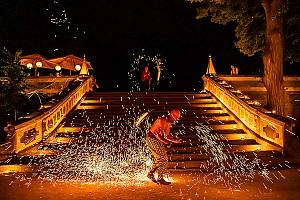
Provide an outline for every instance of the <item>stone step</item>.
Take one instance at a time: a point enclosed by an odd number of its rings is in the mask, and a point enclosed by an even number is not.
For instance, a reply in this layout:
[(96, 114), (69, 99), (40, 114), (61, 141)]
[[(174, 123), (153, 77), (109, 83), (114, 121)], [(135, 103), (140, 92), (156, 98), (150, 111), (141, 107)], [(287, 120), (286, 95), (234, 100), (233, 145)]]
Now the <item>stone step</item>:
[[(137, 117), (133, 117), (129, 115), (103, 115), (96, 115), (80, 116), (77, 114), (78, 115), (73, 115), (69, 116), (66, 120), (66, 122), (70, 122), (73, 120), (79, 120), (86, 121), (88, 117), (89, 121), (90, 121), (107, 120), (105, 121), (112, 120), (116, 120), (120, 121), (121, 120), (126, 121), (130, 120), (134, 121), (138, 119), (142, 114), (137, 115)], [(186, 123), (186, 121), (189, 121), (194, 123), (214, 121), (220, 121), (218, 120), (224, 121), (233, 120), (233, 117), (232, 117), (226, 113), (221, 114), (208, 116), (203, 116), (185, 115), (181, 116), (179, 123)], [(155, 120), (157, 116), (148, 115), (151, 120), (151, 121)]]
[[(182, 162), (178, 161), (170, 162), (169, 160), (167, 167), (169, 172), (197, 172), (213, 174), (215, 173), (217, 176), (217, 172), (213, 171), (219, 169), (215, 163), (209, 162), (202, 160), (198, 161), (186, 161)], [(262, 170), (267, 170), (270, 172), (277, 172), (280, 170), (290, 169), (292, 167), (296, 167), (295, 163), (291, 163), (280, 158), (272, 157), (263, 157), (259, 162), (259, 166), (250, 167), (254, 170), (256, 170), (259, 172)], [(19, 173), (23, 173), (31, 176), (39, 170), (39, 166), (38, 163), (33, 163), (29, 165), (25, 163), (20, 162), (15, 164), (6, 164), (0, 165), (0, 171), (9, 171), (12, 169), (16, 170)], [(232, 172), (234, 173), (236, 169), (231, 168), (233, 161), (228, 161), (225, 163), (227, 173)], [(250, 173), (251, 172), (245, 169), (245, 173), (246, 172)], [(83, 169), (79, 171), (82, 173), (85, 170)], [(251, 159), (248, 162), (248, 166), (252, 160)], [(42, 169), (46, 170), (44, 165)], [(26, 162), (29, 163), (29, 161)], [(280, 176), (280, 174), (277, 175)]]
[[(187, 170), (192, 171), (190, 170), (208, 171), (212, 173), (214, 168), (215, 170), (217, 167), (216, 163), (210, 162), (204, 159), (205, 160), (201, 160), (181, 161), (174, 161), (168, 162), (168, 166), (167, 164), (168, 169), (170, 169), (183, 170), (183, 171)], [(259, 163), (261, 164), (258, 166), (250, 166), (257, 170), (262, 170), (262, 165), (264, 169), (275, 170), (284, 169), (288, 169), (290, 168), (292, 164), (290, 163), (285, 162), (282, 158), (278, 158), (274, 156), (275, 157), (261, 157)], [(228, 169), (227, 171), (230, 171), (230, 166), (232, 166), (233, 162), (232, 160), (228, 160), (227, 162), (222, 162), (226, 165)], [(250, 164), (252, 160), (253, 159), (249, 159), (248, 164)]]
[(131, 97), (148, 98), (159, 97), (163, 98), (174, 97), (188, 97), (186, 98), (207, 97), (212, 95), (209, 93), (197, 93), (179, 92), (136, 92), (132, 93), (124, 92), (95, 92), (97, 93), (89, 94), (88, 94), (86, 98), (97, 97)]
[(80, 104), (77, 109), (81, 109), (88, 110), (88, 109), (98, 111), (98, 112), (102, 110), (116, 110), (121, 111), (127, 108), (134, 108), (139, 110), (141, 109), (145, 109), (152, 110), (150, 109), (163, 110), (170, 110), (175, 108), (180, 109), (191, 109), (196, 108), (199, 110), (220, 110), (223, 108), (216, 106), (209, 106), (211, 105), (206, 106), (204, 106), (208, 104), (191, 104), (191, 105), (187, 103), (181, 105), (179, 104), (173, 105), (167, 104), (163, 105), (159, 104), (151, 104), (139, 105), (139, 106), (135, 104), (129, 105), (129, 107), (125, 105), (115, 104), (117, 105), (109, 105), (111, 104), (103, 105), (93, 105), (89, 104), (85, 105)]
[[(220, 141), (216, 143), (223, 142), (219, 145), (223, 147), (223, 148), (225, 152), (234, 152), (251, 151), (264, 150), (260, 144), (256, 143), (256, 141), (254, 140), (234, 140), (232, 141), (228, 140), (230, 141)], [(58, 150), (62, 151), (67, 148), (76, 148), (80, 146), (81, 145), (100, 145), (105, 143), (108, 142), (102, 139), (98, 141), (94, 141), (88, 140), (89, 141), (82, 140), (72, 143), (67, 143), (63, 142), (59, 143), (48, 143), (40, 144), (39, 146), (39, 150)], [(197, 141), (193, 143), (175, 144), (173, 144), (172, 147), (167, 149), (168, 154), (183, 154), (181, 153), (191, 154), (198, 153), (202, 154), (202, 153), (206, 152), (204, 144)], [(118, 140), (115, 144), (117, 148), (118, 147), (118, 143), (123, 141)], [(82, 143), (77, 143), (77, 142), (81, 142)], [(128, 142), (130, 142), (129, 139)]]
[[(93, 132), (60, 132), (56, 133), (55, 137), (60, 139), (61, 141), (70, 139), (74, 138), (75, 141), (78, 138), (89, 138), (93, 139), (98, 137), (98, 138), (107, 136), (112, 137), (119, 137), (121, 133), (118, 131), (113, 131), (115, 132), (110, 131), (109, 133), (102, 131), (103, 132), (97, 131)], [(252, 138), (245, 133), (246, 132), (232, 133), (226, 133), (224, 134), (216, 132), (210, 134), (213, 134), (217, 136), (220, 140), (242, 140)], [(180, 134), (179, 137), (188, 142), (189, 141), (194, 140), (198, 141), (199, 137), (194, 133), (183, 133), (185, 134)]]
[[(71, 123), (75, 124), (80, 123), (87, 124), (89, 123), (94, 124), (98, 124), (98, 126), (102, 125), (106, 125), (111, 124), (109, 125), (117, 124), (121, 124), (119, 123), (126, 124), (130, 124), (130, 127), (136, 120), (137, 122), (137, 118), (116, 117), (111, 117), (107, 118), (101, 117), (96, 117), (92, 118), (88, 117), (84, 119), (77, 118), (67, 119), (64, 124), (65, 125)], [(208, 119), (202, 118), (183, 118), (178, 122), (177, 123), (178, 126), (182, 126), (191, 125), (196, 126), (200, 124), (214, 124), (212, 125), (219, 124), (235, 124), (237, 123), (233, 120), (226, 117), (221, 117), (219, 118), (212, 118)], [(152, 124), (157, 118), (151, 117), (147, 121)], [(145, 120), (141, 123), (142, 124), (143, 124)]]
[[(168, 171), (183, 172), (192, 172), (213, 173), (217, 173), (213, 171), (218, 168), (216, 164), (212, 162), (208, 162), (207, 160), (192, 160), (188, 161), (169, 161), (167, 165)], [(259, 166), (250, 167), (253, 169), (259, 171), (264, 170), (268, 170), (271, 172), (275, 172), (279, 170), (289, 169), (292, 167), (296, 167), (296, 165), (285, 160), (280, 157), (272, 156), (271, 157), (267, 156), (263, 157), (259, 156), (260, 158), (259, 162)], [(28, 175), (31, 173), (36, 173), (39, 169), (39, 164), (30, 162), (33, 159), (29, 157), (23, 157), (22, 160), (24, 161), (14, 160), (17, 162), (10, 162), (0, 165), (1, 171), (4, 171), (14, 169), (19, 173), (25, 173)], [(234, 161), (230, 160), (226, 160), (228, 161), (222, 163), (226, 166), (226, 172), (234, 171), (236, 170), (231, 167)], [(249, 157), (248, 166), (254, 158)], [(43, 165), (43, 169), (46, 170), (44, 166)], [(83, 172), (83, 169), (80, 171)]]
[[(253, 151), (264, 150), (261, 144), (256, 143), (254, 144), (247, 144), (229, 145), (225, 144), (223, 147), (224, 151), (227, 152), (236, 152), (249, 151)], [(182, 154), (180, 153), (190, 154), (199, 153), (201, 154), (206, 151), (205, 150), (203, 146), (199, 145), (200, 146), (175, 146), (169, 149), (167, 149), (167, 152), (170, 154)]]
[[(207, 155), (204, 150), (200, 152), (196, 153), (191, 153), (186, 151), (179, 153), (175, 153), (169, 149), (168, 150), (169, 159), (168, 166), (169, 169), (186, 170), (201, 170), (209, 168), (209, 167), (214, 168), (215, 164), (208, 160), (213, 156), (207, 153)], [(278, 167), (285, 168), (289, 168), (291, 164), (284, 161), (281, 157), (280, 152), (259, 150), (254, 151), (249, 148), (245, 148), (241, 151), (235, 151), (231, 150), (233, 149), (237, 150), (239, 148), (234, 147), (225, 155), (233, 157), (233, 154), (237, 156), (244, 156), (251, 161), (251, 159), (258, 157), (261, 163), (268, 164), (268, 169), (278, 169)], [(64, 149), (62, 148), (61, 150), (57, 150), (53, 149), (49, 150), (45, 150), (41, 149), (32, 151), (31, 153), (27, 152), (27, 153), (18, 157), (15, 156), (11, 159), (1, 164), (10, 165), (23, 165), (39, 167), (37, 165), (40, 161), (54, 157), (51, 159), (55, 159), (56, 155), (63, 153)], [(228, 160), (225, 164), (232, 164), (232, 161)], [(208, 165), (209, 162), (212, 165)], [(273, 161), (275, 158), (276, 162)], [(61, 144), (57, 146), (62, 146)]]
[[(39, 145), (31, 150), (25, 153), (18, 154), (18, 156), (14, 155), (1, 164), (27, 164), (32, 162), (33, 158), (36, 160), (43, 159), (47, 159), (50, 157), (54, 157), (64, 152), (64, 148), (62, 146), (66, 147), (70, 147), (70, 144), (49, 144), (45, 145)], [(169, 162), (175, 162), (173, 161), (181, 162), (206, 160), (212, 157), (211, 153), (207, 153), (202, 147), (200, 152), (194, 153), (190, 153), (186, 151), (176, 153), (171, 150), (179, 147), (172, 147), (171, 149), (167, 149), (169, 157)], [(227, 155), (244, 155), (248, 158), (259, 157), (259, 158), (264, 157), (282, 157), (280, 152), (265, 150), (267, 151), (261, 150), (254, 151), (249, 149), (249, 148), (241, 151), (233, 151), (223, 152)], [(239, 149), (236, 146), (235, 149)]]
[[(268, 150), (264, 151), (251, 151), (237, 152), (229, 154), (226, 155), (233, 157), (232, 158), (235, 156), (243, 156), (250, 159), (251, 158), (260, 157), (258, 158), (267, 157), (278, 157), (278, 158), (282, 157), (282, 154), (280, 152), (276, 151), (273, 151)], [(181, 153), (183, 154), (169, 154), (169, 162), (174, 162), (174, 161), (178, 162), (200, 160), (207, 160), (211, 158), (212, 158), (212, 156), (208, 154), (203, 153), (201, 154), (197, 153), (193, 154), (187, 154)]]
[[(109, 116), (123, 116), (132, 117), (132, 114), (130, 114), (128, 109), (122, 110), (111, 110), (107, 109), (99, 111), (100, 110), (94, 110), (90, 109), (86, 110), (82, 109), (78, 109), (71, 113), (70, 114), (69, 116), (76, 116), (80, 117), (91, 116), (95, 116), (104, 115), (108, 117)], [(210, 110), (206, 111), (198, 109), (194, 110), (184, 110), (183, 114), (182, 112), (182, 117), (186, 117), (190, 116), (200, 118), (198, 117), (206, 118), (204, 117), (224, 116), (229, 116), (229, 115), (226, 111), (222, 110)], [(166, 115), (168, 114), (168, 110), (158, 110), (144, 109), (140, 109), (136, 111), (135, 112), (136, 115), (140, 115), (146, 112), (150, 111), (149, 115), (152, 116), (158, 117), (159, 116)], [(130, 110), (131, 111), (130, 113), (134, 111)]]
[[(64, 132), (79, 133), (83, 134), (91, 132), (107, 131), (105, 132), (108, 133), (107, 130), (103, 130), (103, 127), (68, 127), (64, 126), (62, 127), (61, 127), (56, 131), (60, 132)], [(211, 130), (210, 133), (213, 134), (245, 134), (245, 133), (242, 129), (236, 128), (238, 129), (221, 129), (221, 128), (217, 130)], [(119, 129), (121, 128), (119, 127), (112, 127), (114, 128), (109, 128), (109, 133), (116, 133), (119, 131), (124, 131)], [(193, 129), (185, 133), (185, 135), (194, 135), (196, 134), (196, 130)], [(172, 132), (176, 132), (182, 130), (182, 128), (180, 127), (178, 128), (174, 127), (176, 128), (172, 128)]]
[[(69, 137), (57, 135), (56, 137), (50, 139), (46, 142), (40, 145), (47, 146), (58, 146), (63, 144), (69, 146), (71, 146), (76, 143), (76, 144), (80, 145), (81, 144), (87, 143), (91, 145), (95, 145), (110, 142), (112, 138), (117, 144), (120, 142), (124, 141), (134, 143), (134, 139), (128, 139), (127, 136), (114, 136), (96, 135), (90, 135), (90, 137), (83, 136), (75, 137)], [(241, 140), (240, 138), (238, 139), (227, 140), (227, 139), (221, 137), (217, 139), (214, 142), (226, 145), (250, 145), (259, 144), (253, 139), (245, 139)], [(205, 142), (199, 138), (193, 139), (187, 139), (183, 137), (179, 137), (185, 140), (184, 141), (184, 142), (180, 144), (175, 144), (171, 145), (175, 148), (176, 147), (187, 147), (200, 146), (205, 144)], [(43, 147), (40, 148), (44, 149)]]
[[(116, 137), (122, 135), (124, 131), (119, 129), (114, 129), (109, 131), (101, 130), (95, 130), (91, 131), (87, 130), (78, 132), (65, 131), (61, 132), (57, 132), (55, 136), (57, 137), (72, 138), (101, 137), (108, 136), (112, 137)], [(223, 139), (226, 140), (234, 140), (251, 138), (249, 135), (247, 138), (247, 134), (241, 129), (236, 129), (238, 130), (218, 130), (220, 131), (215, 130), (211, 130), (210, 133), (214, 135), (219, 135), (218, 137)], [(196, 140), (199, 138), (196, 134), (196, 130), (193, 130), (186, 132), (179, 135), (179, 137), (188, 141), (189, 140)], [(145, 135), (145, 133), (136, 134), (139, 136)]]
[[(103, 128), (103, 126), (106, 126), (106, 128), (104, 129), (112, 131), (117, 130), (121, 128), (124, 129), (127, 127), (128, 127), (127, 131), (131, 130), (131, 127), (124, 125), (123, 125), (120, 123), (114, 123), (103, 125), (102, 123), (102, 125), (95, 123), (88, 124), (88, 123), (83, 125), (79, 123), (77, 124), (73, 123), (67, 123), (69, 124), (65, 124), (64, 127), (60, 128), (59, 131), (67, 131), (78, 132), (84, 129), (94, 130), (98, 128)], [(238, 128), (238, 125), (236, 124), (209, 124), (207, 126), (215, 130), (230, 129), (232, 129), (233, 130)], [(174, 126), (172, 129), (172, 132), (180, 131), (185, 130), (188, 128), (194, 127), (196, 125), (186, 125), (183, 127), (178, 127)]]
[(110, 102), (89, 103), (84, 103), (83, 101), (80, 105), (80, 107), (92, 107), (92, 105), (94, 109), (98, 109), (98, 108), (102, 109), (104, 107), (106, 108), (108, 104), (108, 106), (124, 108), (132, 107), (133, 106), (138, 108), (143, 107), (151, 106), (152, 107), (159, 106), (157, 107), (164, 106), (173, 106), (182, 108), (183, 107), (191, 107), (195, 108), (204, 107), (219, 107), (221, 106), (214, 102), (205, 102), (201, 103), (189, 102), (171, 102), (173, 103), (167, 102), (160, 102), (162, 101), (156, 102), (114, 102), (108, 101)]
[[(247, 139), (252, 137), (248, 136), (244, 131), (244, 133), (234, 134), (235, 133), (229, 134), (218, 134), (218, 138), (222, 139), (223, 140), (242, 140)], [(180, 135), (180, 137), (181, 138), (186, 141), (194, 140), (198, 140), (199, 138), (200, 137), (195, 134), (184, 134)]]
[[(112, 124), (121, 123), (127, 122), (120, 118), (90, 118), (88, 119), (77, 118), (73, 119), (67, 119), (64, 125), (66, 126), (70, 126), (71, 122), (74, 126), (81, 125), (87, 125), (94, 124), (94, 125), (98, 123), (99, 125), (104, 124), (108, 124), (108, 123)], [(198, 119), (194, 121), (186, 119), (184, 120), (180, 120), (176, 125), (172, 125), (172, 127), (181, 126), (185, 126), (189, 125), (190, 126), (194, 126), (198, 124), (195, 122), (201, 122), (202, 124), (209, 125), (213, 125), (232, 124), (237, 124), (235, 120), (204, 120)], [(135, 121), (135, 119), (133, 117), (132, 119), (128, 119), (129, 122)], [(156, 119), (154, 118), (153, 117), (150, 121), (152, 122)]]
[(97, 99), (88, 99), (82, 100), (82, 103), (86, 104), (90, 104), (107, 103), (113, 104), (120, 103), (118, 104), (139, 103), (155, 103), (160, 102), (160, 104), (164, 104), (167, 102), (168, 104), (183, 103), (188, 103), (188, 102), (192, 104), (198, 103), (201, 104), (205, 103), (210, 104), (217, 104), (217, 102), (212, 98), (200, 98), (189, 100), (185, 98), (167, 98), (169, 99), (163, 98), (146, 98), (142, 99), (138, 98), (130, 98), (132, 99), (124, 98), (116, 98), (112, 99), (102, 98), (101, 97)]
[[(180, 154), (170, 154), (169, 152), (168, 157), (169, 157), (168, 166), (169, 169), (204, 169), (208, 167), (214, 167), (217, 165), (211, 161), (213, 155), (202, 153), (188, 154), (184, 153)], [(274, 167), (273, 163), (280, 166), (277, 167), (290, 167), (291, 163), (288, 162), (283, 159), (281, 153), (277, 151), (270, 151), (268, 150), (264, 151), (246, 151), (232, 152), (226, 153), (227, 158), (226, 162), (222, 162), (225, 164), (232, 164), (232, 161), (235, 157), (239, 158), (244, 157), (251, 161), (255, 158), (259, 158), (259, 162), (261, 163), (270, 165)], [(53, 150), (48, 154), (42, 154), (42, 153), (27, 155), (17, 156), (13, 156), (1, 165), (25, 165), (29, 166), (34, 165), (38, 166), (39, 162), (52, 158), (55, 159), (57, 155), (63, 153), (63, 151)], [(41, 152), (45, 152), (50, 150), (38, 150)], [(57, 154), (53, 154), (54, 151)]]
[(125, 99), (129, 100), (138, 99), (142, 100), (151, 99), (160, 99), (164, 100), (173, 99), (184, 99), (190, 101), (190, 100), (201, 99), (213, 99), (215, 98), (210, 95), (206, 94), (207, 95), (179, 95), (181, 96), (175, 95), (167, 95), (163, 96), (157, 95), (142, 95), (138, 96), (128, 95), (102, 95), (92, 96), (88, 96), (83, 100), (100, 100), (98, 99), (105, 100), (125, 100)]
[[(84, 113), (87, 115), (98, 115), (102, 114), (103, 115), (107, 113), (110, 115), (117, 115), (117, 113), (122, 113), (122, 110), (118, 109), (104, 109), (100, 110), (94, 109), (83, 109), (79, 108), (74, 114), (81, 113), (83, 114)], [(214, 109), (216, 108), (210, 109), (201, 109), (197, 108), (199, 109), (192, 109), (194, 110), (189, 109), (187, 112), (191, 114), (198, 115), (207, 115), (222, 114), (227, 113), (227, 111), (220, 109)], [(157, 112), (159, 111), (154, 112), (155, 110), (150, 113), (153, 115), (157, 114), (157, 116), (160, 116), (160, 114), (167, 114), (168, 109), (160, 109), (161, 111)], [(138, 114), (143, 113), (148, 111), (152, 109), (145, 108), (137, 111), (135, 112)], [(127, 112), (126, 114), (128, 115), (131, 114), (127, 111), (129, 110), (123, 110)]]

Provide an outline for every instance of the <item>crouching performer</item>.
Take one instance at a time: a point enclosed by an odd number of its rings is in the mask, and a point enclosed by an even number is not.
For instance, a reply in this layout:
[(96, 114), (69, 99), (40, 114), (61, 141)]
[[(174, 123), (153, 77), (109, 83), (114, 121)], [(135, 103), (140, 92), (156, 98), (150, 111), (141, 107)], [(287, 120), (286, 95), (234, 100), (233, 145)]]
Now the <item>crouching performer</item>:
[[(169, 112), (169, 116), (159, 118), (154, 122), (149, 131), (146, 138), (146, 142), (150, 150), (154, 160), (152, 168), (148, 174), (147, 177), (156, 183), (161, 184), (168, 185), (172, 183), (164, 179), (164, 176), (167, 172), (167, 165), (168, 159), (167, 152), (164, 145), (170, 145), (173, 143), (182, 143), (184, 140), (175, 138), (170, 135), (170, 130), (171, 124), (175, 124), (179, 119), (181, 115), (180, 111), (178, 109), (174, 109)], [(155, 178), (153, 173), (157, 172), (158, 176), (157, 181)]]

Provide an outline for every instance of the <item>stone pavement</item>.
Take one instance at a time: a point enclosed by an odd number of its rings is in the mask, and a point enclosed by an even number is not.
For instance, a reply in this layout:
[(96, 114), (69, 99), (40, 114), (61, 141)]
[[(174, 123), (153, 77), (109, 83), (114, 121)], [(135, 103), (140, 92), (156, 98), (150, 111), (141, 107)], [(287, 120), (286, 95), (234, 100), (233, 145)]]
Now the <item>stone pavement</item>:
[[(299, 167), (280, 171), (284, 178), (278, 176), (278, 181), (273, 177), (273, 185), (261, 178), (255, 178), (253, 182), (249, 181), (242, 186), (242, 189), (229, 189), (220, 183), (211, 184), (203, 183), (203, 178), (206, 174), (198, 172), (172, 172), (172, 176), (175, 181), (169, 186), (163, 186), (155, 184), (147, 180), (141, 184), (137, 185), (130, 183), (126, 186), (115, 183), (94, 183), (90, 184), (84, 183), (51, 183), (46, 181), (34, 180), (21, 182), (17, 177), (19, 175), (4, 176), (0, 175), (0, 200), (32, 200), (45, 199), (50, 200), (54, 199), (65, 200), (77, 200), (86, 199), (90, 200), (105, 199), (151, 199), (155, 200), (162, 199), (203, 199), (207, 200), (214, 199), (228, 199), (249, 200), (256, 199), (289, 200), (296, 200), (300, 199), (300, 171)], [(278, 171), (271, 171), (270, 174), (274, 173), (278, 175)], [(266, 189), (263, 183), (265, 181)]]

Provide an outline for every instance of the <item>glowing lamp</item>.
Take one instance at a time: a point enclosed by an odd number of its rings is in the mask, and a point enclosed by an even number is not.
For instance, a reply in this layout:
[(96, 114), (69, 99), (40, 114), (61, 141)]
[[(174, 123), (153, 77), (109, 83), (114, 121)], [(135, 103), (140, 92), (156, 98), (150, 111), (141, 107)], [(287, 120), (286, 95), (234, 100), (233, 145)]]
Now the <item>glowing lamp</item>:
[(260, 151), (261, 149), (261, 147), (259, 145), (257, 148), (257, 151)]
[(56, 64), (55, 69), (56, 71), (60, 71), (61, 70), (61, 66), (57, 65)]
[(76, 65), (75, 67), (76, 71), (77, 71), (81, 70), (81, 66), (80, 65)]
[(43, 64), (41, 63), (43, 62), (36, 62), (36, 66), (40, 68), (40, 66), (41, 68)]
[(28, 69), (32, 69), (33, 67), (32, 63), (29, 63), (26, 65)]
[(258, 105), (258, 102), (256, 101), (253, 102), (255, 103), (253, 104)]

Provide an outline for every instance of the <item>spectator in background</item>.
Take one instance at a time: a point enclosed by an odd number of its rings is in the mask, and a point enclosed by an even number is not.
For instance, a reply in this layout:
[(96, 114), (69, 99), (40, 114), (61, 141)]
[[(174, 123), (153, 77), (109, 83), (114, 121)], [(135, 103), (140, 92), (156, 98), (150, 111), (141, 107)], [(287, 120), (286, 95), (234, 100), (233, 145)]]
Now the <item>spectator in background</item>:
[(239, 70), (238, 67), (236, 67), (232, 65), (231, 66), (231, 75), (238, 75)]
[(15, 132), (15, 128), (11, 121), (8, 121), (6, 125), (6, 127), (4, 127), (4, 132), (6, 133), (2, 134), (1, 134), (0, 138), (0, 142), (5, 142), (6, 139), (11, 137), (13, 136)]

